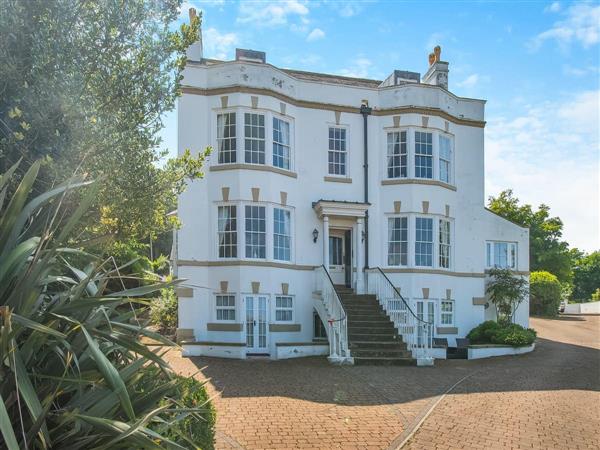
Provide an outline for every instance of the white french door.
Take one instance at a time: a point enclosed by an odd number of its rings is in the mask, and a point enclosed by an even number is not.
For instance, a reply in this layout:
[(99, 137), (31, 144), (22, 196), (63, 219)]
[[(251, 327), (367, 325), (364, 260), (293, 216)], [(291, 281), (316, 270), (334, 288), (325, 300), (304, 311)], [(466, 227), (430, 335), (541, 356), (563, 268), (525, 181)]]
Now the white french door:
[(435, 322), (435, 302), (432, 300), (416, 300), (416, 314), (419, 319), (429, 322), (432, 326), (428, 328), (428, 332), (421, 327), (418, 328), (417, 340), (419, 346), (423, 345), (426, 337), (430, 343), (433, 337), (432, 333), (434, 332)]
[(246, 296), (245, 301), (246, 321), (245, 319), (246, 335), (246, 341), (247, 353), (268, 353), (268, 309), (267, 305), (268, 299), (266, 296)]

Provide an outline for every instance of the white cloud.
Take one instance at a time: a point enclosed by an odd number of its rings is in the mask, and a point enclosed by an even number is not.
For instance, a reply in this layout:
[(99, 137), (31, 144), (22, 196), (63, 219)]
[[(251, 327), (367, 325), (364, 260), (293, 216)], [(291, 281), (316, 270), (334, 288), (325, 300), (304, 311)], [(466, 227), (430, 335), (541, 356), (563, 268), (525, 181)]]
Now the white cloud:
[(598, 157), (600, 91), (589, 91), (576, 94), (570, 100), (561, 102), (547, 102), (534, 106), (525, 106), (523, 115), (508, 119), (502, 118), (491, 120), (486, 128), (486, 194), (494, 195), (507, 188), (512, 188), (520, 201), (537, 206), (543, 202), (550, 206), (552, 215), (558, 215), (564, 222), (564, 237), (572, 246), (589, 251), (600, 248), (599, 207), (600, 209)]
[(551, 28), (539, 34), (529, 41), (528, 45), (530, 49), (534, 51), (539, 49), (547, 40), (554, 40), (560, 47), (564, 49), (568, 47), (573, 43), (580, 43), (585, 49), (600, 42), (600, 5), (596, 5), (588, 3), (579, 3), (572, 6), (564, 12), (564, 19), (556, 22)]
[(237, 19), (237, 23), (249, 23), (258, 27), (269, 27), (285, 25), (289, 22), (288, 18), (296, 17), (305, 18), (310, 12), (305, 3), (297, 0), (284, 0), (286, 1), (241, 2)]
[(475, 73), (470, 75), (461, 82), (458, 82), (457, 85), (459, 87), (472, 87), (476, 85), (480, 80), (480, 78), (479, 74)]
[(363, 57), (359, 57), (354, 60), (349, 68), (342, 69), (338, 71), (339, 74), (344, 76), (356, 78), (369, 78), (369, 71), (372, 67), (372, 62), (367, 58)]
[(227, 59), (230, 53), (238, 43), (239, 39), (237, 34), (232, 32), (228, 33), (220, 33), (216, 28), (213, 27), (203, 30), (203, 36), (204, 56), (210, 58), (223, 59)]
[(432, 52), (435, 46), (440, 45), (445, 38), (444, 34), (440, 32), (434, 32), (429, 37), (425, 46), (425, 50), (429, 52)]
[(314, 28), (307, 37), (306, 41), (310, 42), (322, 39), (325, 37), (325, 32), (318, 28)]
[(560, 2), (556, 1), (552, 3), (545, 8), (544, 11), (549, 12), (559, 12), (561, 8)]

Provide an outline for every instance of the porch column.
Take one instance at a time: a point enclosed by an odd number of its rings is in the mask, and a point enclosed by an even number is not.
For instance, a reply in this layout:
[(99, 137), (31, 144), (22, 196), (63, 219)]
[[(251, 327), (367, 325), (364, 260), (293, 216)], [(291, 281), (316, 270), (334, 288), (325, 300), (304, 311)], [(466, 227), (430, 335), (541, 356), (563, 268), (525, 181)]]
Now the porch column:
[(329, 273), (329, 220), (328, 216), (323, 216), (323, 264)]
[(357, 218), (357, 250), (356, 254), (357, 266), (357, 278), (356, 293), (359, 294), (364, 293), (364, 271), (363, 273), (364, 263), (363, 249), (364, 243), (361, 241), (363, 240), (364, 220), (363, 218)]

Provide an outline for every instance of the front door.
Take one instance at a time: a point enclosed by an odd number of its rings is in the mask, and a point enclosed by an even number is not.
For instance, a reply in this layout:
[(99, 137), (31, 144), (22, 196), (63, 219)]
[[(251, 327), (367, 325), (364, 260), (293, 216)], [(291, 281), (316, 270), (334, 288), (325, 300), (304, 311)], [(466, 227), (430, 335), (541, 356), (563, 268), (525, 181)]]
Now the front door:
[(346, 287), (351, 287), (352, 283), (352, 245), (351, 230), (346, 230), (344, 236), (344, 261), (345, 283)]
[(269, 353), (267, 339), (268, 322), (267, 315), (267, 296), (246, 296), (245, 301), (246, 319), (245, 323), (246, 329), (246, 339), (247, 353), (254, 354), (265, 354)]
[(425, 344), (425, 337), (430, 343), (433, 336), (432, 334), (434, 329), (435, 311), (435, 304), (433, 300), (416, 300), (416, 316), (420, 319), (428, 322), (432, 324), (427, 330), (422, 327), (418, 327), (417, 339), (419, 347), (420, 346)]

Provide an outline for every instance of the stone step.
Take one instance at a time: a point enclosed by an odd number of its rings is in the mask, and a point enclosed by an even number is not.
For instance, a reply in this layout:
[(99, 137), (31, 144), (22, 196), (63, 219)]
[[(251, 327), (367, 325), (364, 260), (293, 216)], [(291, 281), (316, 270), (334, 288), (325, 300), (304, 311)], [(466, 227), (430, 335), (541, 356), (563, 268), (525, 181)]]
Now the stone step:
[(406, 357), (354, 357), (354, 365), (370, 365), (393, 366), (409, 366), (416, 365), (416, 360), (412, 358)]
[(389, 321), (388, 317), (382, 312), (376, 312), (365, 314), (359, 313), (361, 314), (355, 313), (349, 313), (346, 311), (349, 323), (374, 322)]
[(368, 302), (378, 302), (376, 296), (372, 295), (367, 295), (345, 294), (340, 294), (340, 299), (341, 297), (342, 302), (349, 302), (353, 301)]
[(395, 329), (392, 324), (387, 324), (384, 322), (382, 323), (374, 324), (370, 326), (364, 326), (353, 324), (348, 324), (348, 334), (376, 334), (395, 333)]
[(392, 342), (398, 339), (396, 335), (395, 332), (390, 331), (385, 333), (354, 333), (349, 331), (348, 336), (349, 342), (358, 341), (373, 341)]
[(408, 349), (406, 345), (400, 338), (392, 341), (355, 341), (349, 342), (349, 347), (352, 351), (357, 350), (378, 350), (376, 349), (385, 350), (404, 350)]
[(386, 317), (382, 315), (381, 316), (375, 315), (368, 315), (364, 316), (361, 316), (361, 318), (357, 318), (357, 316), (348, 316), (348, 326), (359, 326), (364, 327), (382, 325), (384, 324), (393, 327), (393, 323)]
[(407, 350), (399, 349), (352, 349), (351, 353), (353, 357), (359, 357), (386, 358), (393, 357), (406, 358), (410, 358), (412, 353)]

